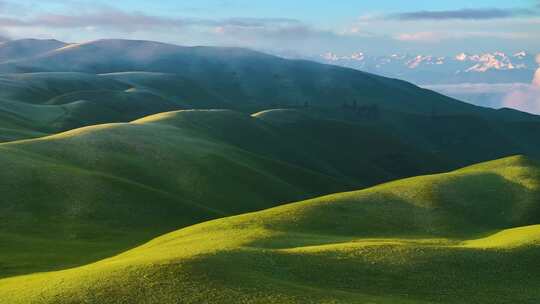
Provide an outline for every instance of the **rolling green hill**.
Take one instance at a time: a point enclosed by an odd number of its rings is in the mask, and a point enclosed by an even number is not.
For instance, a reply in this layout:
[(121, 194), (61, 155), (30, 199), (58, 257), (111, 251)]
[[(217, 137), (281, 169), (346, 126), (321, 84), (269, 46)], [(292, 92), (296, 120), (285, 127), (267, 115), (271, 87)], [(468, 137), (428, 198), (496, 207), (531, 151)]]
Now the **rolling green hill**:
[(540, 167), (538, 163), (524, 157), (512, 157), (469, 167), (445, 174), (424, 176), (401, 180), (358, 191), (331, 195), (248, 214), (206, 222), (159, 237), (141, 246), (110, 258), (78, 268), (0, 280), (0, 303), (230, 303), (232, 298), (237, 303), (533, 303), (540, 299), (540, 269), (534, 261), (540, 258)]
[[(32, 138), (97, 124), (117, 122), (128, 122), (149, 115), (177, 109), (238, 108), (238, 104), (232, 103), (192, 81), (172, 74), (141, 72), (132, 72), (98, 75), (68, 72), (9, 74), (0, 76), (0, 141), (9, 141)], [(360, 132), (380, 135), (382, 141), (398, 141), (405, 142), (421, 153), (443, 161), (449, 166), (431, 166), (429, 171), (438, 172), (474, 163), (516, 154), (523, 154), (535, 157), (540, 157), (540, 139), (535, 132), (540, 126), (535, 118), (505, 111), (512, 118), (502, 119), (495, 114), (489, 118), (474, 115), (456, 115), (442, 114), (436, 115), (410, 114), (373, 108), (376, 113), (364, 112), (362, 106), (351, 106), (328, 109), (308, 105), (300, 107), (261, 111), (260, 118), (282, 129), (281, 136), (289, 138), (297, 131), (290, 125), (299, 125), (302, 133), (308, 127), (313, 128), (311, 143), (319, 141), (318, 136), (325, 136), (320, 140), (327, 150), (332, 148), (326, 140), (334, 138), (334, 149), (347, 150), (350, 143), (363, 136)], [(405, 164), (414, 162), (414, 157), (386, 160)], [(291, 124), (284, 123), (292, 116), (311, 118), (295, 121)], [(238, 111), (251, 114), (250, 105)], [(330, 120), (334, 121), (332, 128), (326, 128)], [(348, 157), (356, 160), (352, 152)], [(404, 177), (396, 174), (395, 178)], [(341, 151), (337, 155), (345, 153)]]
[(0, 76), (0, 136), (0, 141), (9, 141), (36, 137), (100, 123), (126, 122), (152, 114), (173, 110), (189, 108), (227, 108), (226, 104), (218, 98), (199, 87), (194, 83), (173, 75), (145, 73), (126, 73), (102, 75), (56, 72), (53, 73), (5, 74)]
[[(264, 113), (269, 124), (284, 126), (280, 119), (292, 119), (288, 115), (309, 116), (311, 120), (294, 121), (295, 125), (314, 128), (311, 144), (318, 142), (319, 133), (344, 140), (333, 142), (339, 150), (348, 149), (347, 144), (361, 135), (350, 136), (354, 131), (384, 135), (383, 141), (400, 141), (417, 151), (443, 162), (447, 166), (431, 166), (429, 172), (438, 172), (492, 159), (518, 154), (540, 157), (539, 117), (517, 111), (480, 108), (417, 87), (405, 82), (348, 69), (302, 61), (289, 60), (244, 49), (232, 48), (184, 47), (148, 41), (118, 40), (113, 39), (66, 45), (51, 50), (47, 47), (57, 42), (35, 41), (20, 42), (21, 47), (30, 48), (35, 42), (37, 50), (43, 45), (44, 51), (0, 63), (0, 71), (13, 73), (0, 75), (0, 141), (4, 142), (38, 137), (96, 124), (126, 122), (162, 112), (186, 109), (230, 109), (248, 114)], [(414, 157), (390, 159), (386, 156), (384, 161), (407, 165), (415, 163)], [(340, 128), (325, 129), (328, 120), (341, 121)], [(319, 148), (332, 149), (326, 137)], [(275, 109), (288, 110), (279, 112), (263, 113)], [(377, 176), (393, 174), (375, 171)], [(294, 128), (288, 128), (288, 132), (296, 132)], [(351, 152), (348, 157), (357, 160)], [(396, 179), (405, 175), (393, 175)], [(314, 120), (323, 120), (316, 125)]]
[(59, 268), (88, 262), (131, 247), (160, 234), (210, 219), (262, 209), (314, 196), (366, 186), (397, 178), (430, 172), (433, 167), (446, 168), (445, 162), (415, 149), (381, 130), (335, 121), (307, 119), (292, 123), (276, 124), (265, 121), (265, 113), (253, 116), (227, 110), (192, 110), (165, 113), (147, 117), (133, 122), (91, 126), (43, 138), (0, 144), (1, 183), (0, 222), (0, 238), (6, 249), (1, 251), (0, 276)]

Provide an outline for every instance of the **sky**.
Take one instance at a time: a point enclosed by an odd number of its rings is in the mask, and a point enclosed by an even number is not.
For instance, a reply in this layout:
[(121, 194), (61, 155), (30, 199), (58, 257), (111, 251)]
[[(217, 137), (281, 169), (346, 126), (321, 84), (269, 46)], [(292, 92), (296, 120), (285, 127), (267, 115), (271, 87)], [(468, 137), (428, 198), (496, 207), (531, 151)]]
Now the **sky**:
[(330, 51), (340, 54), (361, 51), (376, 55), (383, 55), (395, 53), (428, 53), (438, 55), (452, 55), (460, 52), (505, 51), (509, 52), (524, 50), (534, 53), (540, 52), (540, 0), (483, 0), (391, 1), (385, 0), (371, 1), (349, 0), (332, 1), (312, 0), (174, 0), (151, 1), (131, 0), (103, 1), (67, 0), (0, 0), (0, 35), (6, 39), (31, 38), (51, 38), (69, 42), (80, 42), (104, 38), (117, 38), (155, 40), (183, 45), (205, 45), (238, 46), (279, 53), (306, 56), (313, 56)]

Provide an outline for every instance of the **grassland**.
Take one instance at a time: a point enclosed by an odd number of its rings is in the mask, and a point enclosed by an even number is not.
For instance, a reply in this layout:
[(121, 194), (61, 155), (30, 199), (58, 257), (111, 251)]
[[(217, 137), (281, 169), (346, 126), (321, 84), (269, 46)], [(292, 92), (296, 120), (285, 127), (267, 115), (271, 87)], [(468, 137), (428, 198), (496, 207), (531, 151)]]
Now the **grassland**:
[[(163, 113), (129, 123), (109, 124), (87, 127), (43, 138), (0, 144), (1, 179), (0, 228), (1, 251), (0, 277), (82, 265), (130, 248), (161, 234), (208, 220), (267, 208), (320, 195), (354, 189), (353, 185), (371, 185), (398, 177), (420, 174), (436, 163), (398, 140), (375, 132), (364, 132), (361, 126), (352, 126), (353, 132), (345, 133), (351, 126), (342, 122), (311, 120), (303, 120), (296, 124), (270, 124), (261, 115), (253, 116), (226, 110), (199, 110)], [(379, 146), (380, 150), (373, 149), (365, 150), (365, 146)], [(407, 161), (395, 163), (396, 157)]]
[(236, 303), (534, 303), (540, 299), (540, 269), (534, 261), (540, 258), (540, 230), (539, 226), (540, 168), (536, 162), (522, 157), (511, 157), (443, 174), (417, 177), (389, 183), (363, 190), (331, 195), (248, 214), (220, 219), (200, 224), (159, 237), (141, 246), (113, 257), (85, 266), (61, 271), (10, 278), (0, 280), (1, 303), (230, 303), (232, 299)]
[[(403, 82), (337, 67), (287, 60), (243, 49), (194, 47), (187, 48), (145, 41), (104, 40), (65, 47), (55, 40), (42, 44), (45, 55), (22, 51), (16, 61), (4, 58), (18, 55), (0, 45), (0, 70), (17, 73), (0, 75), (0, 296), (0, 304), (53, 303), (491, 303), (539, 303), (540, 297), (540, 214), (540, 165), (534, 159), (540, 157), (539, 117), (515, 111), (485, 109), (462, 103)], [(501, 159), (452, 171), (459, 167), (497, 158)]]

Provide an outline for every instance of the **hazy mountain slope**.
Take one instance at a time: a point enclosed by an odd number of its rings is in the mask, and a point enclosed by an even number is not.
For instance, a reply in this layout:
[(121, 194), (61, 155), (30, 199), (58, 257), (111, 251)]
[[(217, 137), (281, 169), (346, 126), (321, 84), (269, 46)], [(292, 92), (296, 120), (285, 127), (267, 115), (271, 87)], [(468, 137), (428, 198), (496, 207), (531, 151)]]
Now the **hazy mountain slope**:
[(53, 73), (33, 73), (11, 74), (4, 74), (0, 75), (0, 84), (2, 88), (0, 96), (3, 99), (11, 100), (33, 104), (44, 104), (57, 96), (73, 92), (84, 91), (107, 90), (125, 90), (131, 87), (126, 84), (117, 81), (113, 81), (91, 74), (64, 72), (55, 72)]
[[(446, 164), (407, 145), (381, 131), (365, 132), (362, 127), (343, 128), (343, 123), (330, 121), (316, 121), (306, 125), (272, 125), (250, 115), (225, 110), (221, 111), (180, 111), (153, 116), (127, 124), (113, 124), (93, 126), (39, 139), (0, 144), (1, 179), (0, 194), (3, 198), (0, 204), (0, 238), (9, 250), (2, 251), (2, 275), (52, 269), (83, 263), (107, 255), (116, 250), (123, 250), (159, 234), (209, 219), (258, 210), (317, 195), (346, 190), (404, 176), (416, 175)], [(320, 134), (314, 137), (312, 125), (320, 128)], [(333, 135), (336, 128), (340, 136)]]
[(218, 95), (213, 92), (208, 90), (204, 87), (204, 83), (200, 84), (185, 78), (173, 74), (142, 72), (123, 72), (119, 73), (103, 74), (101, 76), (105, 78), (112, 79), (125, 83), (131, 86), (133, 90), (152, 93), (173, 102), (178, 103), (184, 107), (193, 109), (228, 108), (234, 108), (234, 104), (230, 104), (226, 102), (226, 98)]
[[(116, 104), (123, 103), (119, 95), (111, 99), (105, 92), (122, 92), (127, 89), (128, 85), (99, 77), (95, 75), (76, 73), (37, 73), (35, 74), (6, 74), (0, 75), (0, 115), (2, 124), (12, 121), (4, 127), (4, 131), (0, 133), (5, 140), (34, 137), (48, 133), (52, 133), (76, 127), (102, 122), (121, 121), (123, 117), (127, 116), (137, 108), (135, 103), (127, 103), (117, 111), (122, 113), (111, 114), (112, 110), (101, 104), (91, 104), (92, 100), (86, 100), (88, 96), (92, 96), (92, 92), (99, 92), (99, 97)], [(159, 107), (155, 110), (169, 110), (170, 107)], [(145, 97), (145, 104), (153, 102), (150, 98)], [(16, 133), (20, 136), (8, 137), (11, 133)], [(63, 99), (64, 103), (53, 101)], [(82, 107), (84, 110), (77, 113)], [(69, 100), (68, 96), (73, 96)]]
[(0, 62), (12, 61), (17, 60), (34, 57), (65, 46), (68, 44), (57, 40), (49, 39), (51, 40), (33, 39), (20, 39), (18, 40), (12, 40), (0, 42)]
[(29, 104), (4, 100), (0, 100), (0, 142), (43, 136), (46, 135), (45, 131), (49, 129), (43, 125), (53, 121), (62, 115), (63, 113), (62, 109), (48, 106), (31, 105)]
[(493, 110), (476, 107), (417, 87), (406, 82), (382, 77), (350, 69), (304, 61), (288, 60), (244, 49), (205, 47), (183, 47), (155, 42), (128, 40), (99, 40), (87, 43), (70, 45), (27, 60), (4, 64), (0, 64), (0, 71), (12, 72), (31, 71), (105, 73), (136, 71), (171, 73), (194, 81), (200, 86), (238, 107), (263, 109), (277, 105), (302, 105), (307, 102), (312, 105), (330, 107), (340, 107), (343, 103), (376, 104), (384, 108), (411, 113), (430, 113), (434, 111), (450, 114), (469, 114), (492, 115)]
[(539, 299), (540, 273), (537, 265), (530, 262), (540, 257), (540, 230), (538, 224), (540, 213), (540, 168), (537, 163), (522, 157), (514, 157), (479, 165), (449, 173), (402, 180), (360, 191), (332, 195), (262, 211), (208, 222), (167, 234), (139, 247), (114, 257), (82, 267), (61, 271), (0, 280), (0, 289), (5, 303), (127, 303), (136, 301), (140, 303), (229, 303), (233, 298), (238, 302), (261, 303), (331, 303), (336, 302), (359, 303), (533, 303)]

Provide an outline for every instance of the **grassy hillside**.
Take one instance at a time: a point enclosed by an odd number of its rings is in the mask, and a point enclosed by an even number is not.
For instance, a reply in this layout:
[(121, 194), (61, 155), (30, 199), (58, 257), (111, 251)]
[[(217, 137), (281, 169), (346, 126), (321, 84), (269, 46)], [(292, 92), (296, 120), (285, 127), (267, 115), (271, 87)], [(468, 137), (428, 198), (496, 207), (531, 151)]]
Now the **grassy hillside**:
[(116, 122), (126, 122), (149, 115), (162, 112), (181, 109), (233, 108), (221, 98), (193, 82), (174, 75), (158, 73), (131, 72), (101, 75), (65, 72), (54, 72), (50, 73), (38, 73), (4, 74), (0, 76), (0, 142), (31, 138), (96, 124)]
[[(88, 100), (87, 96), (95, 96), (99, 91), (101, 100), (112, 102), (119, 105), (122, 101), (117, 95), (113, 100), (105, 93), (110, 92), (122, 92), (127, 89), (128, 85), (100, 78), (94, 75), (71, 73), (37, 73), (35, 74), (5, 74), (0, 76), (0, 126), (6, 131), (0, 132), (0, 137), (5, 141), (35, 137), (81, 126), (103, 122), (108, 122), (112, 119), (120, 121), (121, 116), (117, 117), (110, 117), (112, 110), (93, 100)], [(123, 112), (128, 113), (132, 110), (124, 102)], [(151, 99), (145, 97), (147, 103), (151, 105)], [(66, 102), (54, 102), (60, 99)], [(81, 107), (85, 110), (78, 112)], [(74, 96), (69, 100), (67, 96)]]
[(204, 83), (200, 83), (172, 74), (144, 72), (123, 72), (119, 73), (112, 73), (99, 75), (103, 78), (115, 80), (127, 84), (136, 91), (148, 92), (179, 104), (184, 108), (195, 109), (203, 109), (216, 108), (229, 109), (234, 108), (233, 104), (227, 103), (227, 98), (219, 95), (204, 87)]
[[(404, 82), (343, 68), (280, 58), (239, 48), (183, 47), (147, 41), (105, 40), (69, 45), (56, 41), (25, 41), (0, 42), (0, 71), (9, 73), (0, 75), (0, 287), (0, 303), (230, 303), (232, 298), (241, 303), (537, 303), (540, 298), (540, 268), (531, 262), (540, 259), (540, 165), (531, 159), (540, 157), (540, 117), (515, 111), (478, 108)], [(513, 154), (527, 155), (502, 159), (443, 174), (427, 175)], [(330, 193), (337, 194), (301, 201)]]
[(540, 165), (524, 157), (513, 157), (478, 165), (449, 173), (406, 179), (359, 191), (331, 195), (258, 212), (206, 222), (165, 235), (139, 247), (116, 256), (85, 266), (62, 271), (10, 278), (0, 280), (1, 303), (202, 303), (230, 303), (232, 298), (239, 303), (534, 303), (540, 299), (540, 269), (534, 261), (540, 258)]
[[(366, 186), (406, 176), (416, 175), (434, 170), (444, 170), (450, 166), (447, 162), (406, 143), (400, 138), (384, 129), (376, 126), (313, 118), (295, 110), (277, 111), (258, 113), (251, 116), (231, 111), (183, 111), (158, 114), (135, 121), (140, 122), (172, 126), (196, 130), (216, 140), (225, 142), (252, 153), (279, 160), (332, 176), (341, 180), (349, 180), (351, 185)], [(291, 115), (304, 117), (304, 119), (290, 120)], [(276, 121), (276, 117), (284, 117), (280, 122)], [(269, 115), (274, 116), (273, 120), (269, 119)]]
[[(38, 137), (86, 126), (105, 123), (127, 122), (149, 115), (179, 109), (206, 109), (211, 108), (234, 109), (244, 113), (254, 114), (257, 118), (281, 129), (280, 136), (295, 141), (294, 136), (302, 138), (308, 135), (307, 128), (312, 128), (309, 146), (320, 144), (316, 149), (337, 150), (336, 162), (342, 161), (344, 169), (358, 170), (349, 166), (350, 161), (358, 162), (362, 160), (353, 154), (358, 150), (355, 142), (363, 137), (380, 138), (377, 142), (362, 142), (367, 153), (381, 151), (384, 143), (399, 141), (407, 144), (408, 148), (393, 157), (383, 156), (380, 162), (397, 163), (401, 167), (420, 166), (422, 172), (417, 173), (446, 170), (474, 163), (516, 154), (540, 157), (540, 139), (535, 131), (540, 128), (535, 116), (509, 111), (492, 111), (488, 118), (477, 114), (456, 115), (434, 111), (430, 114), (414, 114), (392, 111), (371, 105), (367, 107), (349, 102), (343, 106), (340, 102), (332, 108), (314, 105), (310, 103), (270, 110), (263, 104), (244, 102), (239, 103), (198, 82), (173, 74), (146, 72), (126, 72), (100, 75), (68, 72), (8, 74), (0, 75), (0, 141), (10, 141)], [(402, 177), (406, 175), (374, 170), (367, 161), (366, 175), (374, 174), (374, 182), (381, 182), (380, 176)], [(431, 160), (424, 165), (415, 162), (417, 152)], [(275, 139), (272, 145), (257, 149), (256, 153), (266, 153), (268, 149), (276, 149)], [(447, 166), (434, 165), (433, 158), (443, 161)], [(295, 161), (305, 161), (303, 155)], [(439, 104), (438, 99), (432, 99), (434, 103)], [(386, 150), (387, 154), (397, 150)]]
[(0, 178), (4, 181), (0, 186), (0, 238), (6, 249), (1, 251), (0, 276), (52, 269), (80, 264), (124, 250), (160, 234), (210, 219), (259, 210), (289, 202), (426, 172), (432, 167), (446, 166), (441, 162), (403, 143), (399, 139), (372, 129), (368, 133), (360, 126), (334, 121), (305, 120), (303, 124), (270, 124), (260, 118), (225, 110), (195, 110), (164, 113), (128, 123), (92, 126), (38, 139), (0, 144)]
[(510, 122), (492, 121), (469, 115), (435, 115), (430, 117), (415, 115), (395, 115), (373, 123), (384, 127), (388, 127), (392, 130), (401, 138), (405, 139), (414, 146), (421, 147), (425, 151), (429, 151), (443, 158), (448, 159), (458, 165), (463, 166), (516, 154), (523, 154), (536, 158), (540, 158), (540, 138), (531, 135), (540, 129), (540, 123), (530, 122)]

